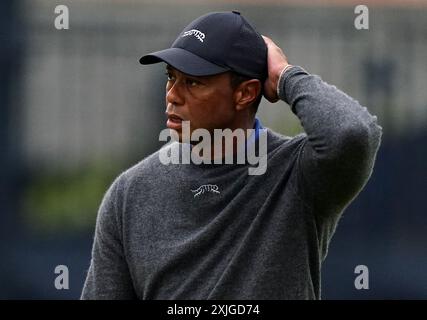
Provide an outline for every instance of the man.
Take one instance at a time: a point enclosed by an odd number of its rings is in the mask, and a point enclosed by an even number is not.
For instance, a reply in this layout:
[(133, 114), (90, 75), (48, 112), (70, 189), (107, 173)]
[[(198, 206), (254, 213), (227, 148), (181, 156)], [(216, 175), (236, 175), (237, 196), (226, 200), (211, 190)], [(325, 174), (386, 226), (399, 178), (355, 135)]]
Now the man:
[[(371, 174), (382, 131), (368, 111), (352, 98), (298, 66), (291, 66), (282, 51), (267, 37), (263, 37), (237, 12), (209, 13), (195, 20), (184, 29), (170, 48), (144, 56), (140, 60), (142, 64), (167, 62), (166, 104), (167, 126), (178, 133), (179, 142), (174, 142), (166, 147), (172, 152), (189, 141), (184, 137), (183, 122), (190, 121), (190, 133), (202, 128), (211, 133), (217, 129), (255, 129), (255, 141), (261, 144), (259, 132), (263, 129), (255, 114), (262, 94), (271, 102), (285, 100), (302, 123), (305, 133), (292, 137), (285, 137), (265, 128), (267, 140), (267, 168), (263, 174), (248, 175), (248, 163), (240, 164), (193, 163), (163, 164), (157, 152), (121, 174), (114, 182), (105, 195), (98, 214), (91, 263), (82, 294), (83, 299), (321, 299), (321, 265), (326, 256), (329, 243), (343, 211), (362, 189)], [(232, 153), (240, 152), (242, 146), (237, 146)], [(248, 137), (245, 147), (250, 146)]]

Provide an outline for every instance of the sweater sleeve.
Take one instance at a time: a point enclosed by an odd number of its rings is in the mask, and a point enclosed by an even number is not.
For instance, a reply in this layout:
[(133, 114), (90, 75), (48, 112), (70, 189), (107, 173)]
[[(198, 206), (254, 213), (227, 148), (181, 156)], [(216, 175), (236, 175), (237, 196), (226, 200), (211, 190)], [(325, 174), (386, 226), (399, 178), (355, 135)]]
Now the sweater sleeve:
[(317, 220), (333, 216), (335, 221), (343, 210), (357, 195), (362, 189), (371, 175), (376, 155), (380, 144), (382, 129), (377, 123), (377, 118), (369, 113), (366, 107), (362, 106), (355, 100), (335, 87), (326, 83), (318, 76), (307, 73), (303, 68), (296, 66), (287, 70), (279, 79), (279, 97), (291, 106), (292, 111), (299, 119), (307, 136), (300, 150), (298, 161), (298, 178), (302, 197), (315, 212)]
[(104, 196), (99, 209), (96, 223), (94, 240), (92, 250), (92, 256), (90, 265), (81, 296), (81, 300), (122, 299), (135, 299), (136, 295), (134, 291), (130, 274), (124, 253), (122, 242), (121, 222), (120, 213), (122, 206), (121, 196), (123, 175), (115, 180)]

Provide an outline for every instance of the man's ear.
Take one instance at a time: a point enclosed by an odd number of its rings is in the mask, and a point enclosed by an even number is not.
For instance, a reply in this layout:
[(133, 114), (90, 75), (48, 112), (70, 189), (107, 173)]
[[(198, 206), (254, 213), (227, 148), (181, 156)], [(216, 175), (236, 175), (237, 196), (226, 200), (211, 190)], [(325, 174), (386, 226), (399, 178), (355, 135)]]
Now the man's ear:
[(240, 111), (249, 107), (257, 98), (261, 91), (262, 84), (261, 84), (260, 80), (256, 79), (252, 79), (243, 82), (236, 88), (234, 96), (235, 98), (235, 102), (236, 110)]

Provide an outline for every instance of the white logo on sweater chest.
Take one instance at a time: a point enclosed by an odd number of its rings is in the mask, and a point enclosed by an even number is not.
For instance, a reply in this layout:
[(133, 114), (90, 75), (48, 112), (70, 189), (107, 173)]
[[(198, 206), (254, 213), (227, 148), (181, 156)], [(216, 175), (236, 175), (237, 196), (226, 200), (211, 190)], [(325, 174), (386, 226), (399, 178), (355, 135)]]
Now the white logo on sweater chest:
[(194, 194), (194, 198), (206, 192), (210, 192), (220, 194), (220, 191), (218, 191), (219, 187), (216, 185), (208, 184), (201, 185), (201, 186), (195, 190), (191, 190)]

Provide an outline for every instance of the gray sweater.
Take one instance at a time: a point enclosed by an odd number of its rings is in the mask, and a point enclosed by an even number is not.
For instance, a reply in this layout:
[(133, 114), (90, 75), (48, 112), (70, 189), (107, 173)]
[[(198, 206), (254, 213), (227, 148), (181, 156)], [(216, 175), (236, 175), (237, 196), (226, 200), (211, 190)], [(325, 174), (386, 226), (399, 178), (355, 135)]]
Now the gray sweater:
[[(382, 132), (374, 117), (354, 99), (299, 67), (293, 67), (283, 74), (279, 83), (279, 97), (288, 103), (301, 122), (305, 133), (292, 137), (283, 136), (267, 129), (267, 171), (261, 175), (248, 175), (247, 164), (178, 164), (162, 165), (157, 151), (117, 177), (105, 195), (98, 213), (91, 261), (81, 298), (88, 299), (321, 299), (321, 265), (327, 254), (328, 246), (343, 211), (362, 189), (371, 175)], [(194, 194), (203, 184), (212, 186)], [(180, 144), (174, 143), (169, 148), (175, 148)]]

